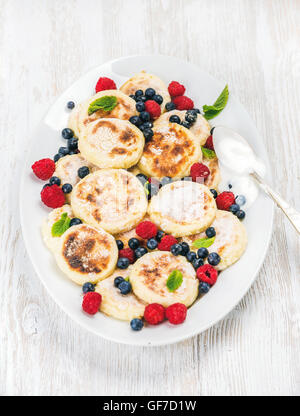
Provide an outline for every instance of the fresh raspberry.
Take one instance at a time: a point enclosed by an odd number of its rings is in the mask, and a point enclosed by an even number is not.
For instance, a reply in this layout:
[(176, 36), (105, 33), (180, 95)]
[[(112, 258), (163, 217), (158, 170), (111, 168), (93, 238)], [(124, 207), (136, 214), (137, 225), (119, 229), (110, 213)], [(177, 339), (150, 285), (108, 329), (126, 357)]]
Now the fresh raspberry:
[(165, 318), (165, 308), (160, 304), (156, 303), (152, 303), (152, 304), (147, 305), (144, 312), (144, 318), (148, 323), (152, 325), (156, 325), (162, 322)]
[(228, 191), (224, 191), (217, 196), (216, 201), (216, 202), (218, 209), (228, 211), (231, 205), (235, 204), (235, 197), (233, 193)]
[(32, 165), (32, 169), (34, 173), (39, 179), (46, 180), (50, 178), (53, 174), (55, 170), (55, 162), (51, 159), (47, 158), (39, 160)]
[(149, 239), (156, 236), (158, 230), (156, 225), (150, 221), (142, 221), (136, 228), (136, 234), (140, 237), (144, 239)]
[(173, 99), (173, 103), (175, 104), (177, 110), (190, 110), (194, 108), (194, 101), (189, 98), (185, 96), (178, 96)]
[(205, 144), (204, 147), (210, 149), (210, 150), (214, 150), (213, 138), (211, 134), (207, 139)]
[(191, 176), (193, 181), (196, 182), (197, 180), (197, 178), (201, 178), (205, 179), (210, 175), (210, 171), (208, 167), (205, 165), (201, 163), (194, 163), (191, 167), (190, 172), (190, 176)]
[(96, 89), (95, 87), (96, 93), (97, 93), (101, 91), (108, 90), (113, 90), (117, 89), (115, 82), (111, 79), (106, 77), (100, 77), (96, 85)]
[(55, 184), (50, 186), (46, 186), (41, 192), (41, 199), (43, 203), (47, 206), (51, 208), (58, 208), (64, 205), (65, 203), (65, 196), (62, 190), (58, 185)]
[(166, 309), (166, 317), (169, 321), (170, 323), (175, 325), (183, 323), (185, 321), (187, 313), (187, 308), (184, 304), (180, 303), (176, 303), (171, 305)]
[(87, 313), (91, 315), (92, 315), (96, 314), (99, 309), (102, 299), (102, 295), (97, 292), (89, 292), (84, 295), (82, 305), (82, 309)]
[(135, 255), (134, 251), (130, 248), (126, 248), (119, 251), (119, 257), (124, 257), (128, 259), (131, 264), (134, 263), (135, 259)]
[(183, 85), (176, 81), (173, 81), (169, 84), (168, 89), (169, 93), (171, 97), (183, 96), (183, 95), (185, 92), (185, 88)]
[(178, 243), (178, 240), (174, 237), (170, 235), (164, 235), (166, 236), (162, 237), (161, 241), (158, 245), (158, 249), (162, 251), (170, 251), (172, 245)]
[(197, 278), (201, 281), (207, 283), (211, 286), (212, 286), (216, 283), (218, 276), (218, 272), (215, 268), (208, 264), (206, 264), (204, 265), (199, 267), (197, 270), (196, 275), (197, 273)]
[(145, 102), (145, 110), (149, 113), (151, 118), (153, 119), (157, 119), (161, 114), (161, 108), (159, 104), (155, 101), (153, 100), (149, 100)]

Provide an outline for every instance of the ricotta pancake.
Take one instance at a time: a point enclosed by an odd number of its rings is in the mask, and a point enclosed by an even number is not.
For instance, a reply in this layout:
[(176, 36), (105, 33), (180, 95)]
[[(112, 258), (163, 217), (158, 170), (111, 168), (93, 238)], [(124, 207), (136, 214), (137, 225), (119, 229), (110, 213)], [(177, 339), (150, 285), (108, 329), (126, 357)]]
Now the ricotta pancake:
[(136, 164), (139, 160), (142, 154), (145, 142), (143, 134), (138, 128), (126, 120), (121, 120), (114, 118), (103, 118), (88, 125), (84, 132), (80, 137), (79, 142), (79, 149), (85, 158), (100, 168), (128, 168)]
[[(227, 211), (217, 210), (216, 217), (211, 226), (215, 228), (216, 234), (214, 243), (208, 248), (209, 252), (216, 252), (221, 256), (221, 261), (215, 268), (220, 271), (225, 269), (237, 261), (241, 257), (245, 250), (247, 245), (247, 236), (245, 227), (239, 219), (233, 214)], [(197, 248), (193, 248), (193, 242), (198, 239), (207, 237), (204, 232), (187, 237), (183, 237), (182, 240), (188, 243), (192, 251), (197, 251)]]
[(144, 92), (148, 88), (153, 88), (157, 93), (163, 97), (163, 102), (161, 105), (162, 111), (164, 111), (166, 103), (170, 102), (171, 98), (168, 92), (168, 89), (166, 85), (160, 78), (155, 75), (144, 72), (146, 71), (142, 71), (135, 75), (122, 85), (120, 89), (122, 92), (128, 95), (134, 95), (136, 91), (140, 89)]
[(132, 292), (126, 295), (122, 295), (117, 287), (114, 286), (114, 279), (119, 276), (121, 276), (125, 278), (129, 277), (132, 266), (125, 270), (117, 269), (112, 275), (98, 283), (96, 287), (96, 291), (102, 295), (102, 301), (100, 307), (100, 311), (111, 317), (121, 320), (130, 321), (135, 318), (142, 318), (144, 314), (146, 303), (136, 297)]
[(73, 190), (71, 198), (71, 203), (74, 214), (89, 224), (93, 226), (102, 228), (113, 234), (128, 231), (138, 224), (146, 214), (147, 206), (147, 200), (143, 186), (137, 178), (131, 173), (125, 170), (119, 169), (101, 169), (87, 176), (78, 183)]
[[(189, 129), (195, 136), (198, 139), (201, 146), (204, 145), (207, 139), (210, 135), (211, 126), (205, 118), (201, 114), (197, 114), (197, 118), (194, 124)], [(154, 122), (154, 126), (159, 126), (157, 125), (165, 124), (169, 122), (169, 118), (173, 115), (177, 115), (183, 122), (185, 119), (186, 110), (173, 110), (163, 114)]]
[(50, 212), (47, 218), (43, 221), (42, 226), (42, 235), (44, 242), (49, 249), (53, 252), (55, 251), (56, 247), (59, 243), (60, 237), (56, 237), (52, 236), (52, 226), (53, 226), (55, 222), (59, 221), (61, 218), (62, 214), (67, 213), (70, 218), (74, 218), (72, 211), (71, 206), (66, 204), (61, 207), (55, 209)]
[(87, 282), (95, 283), (111, 274), (116, 265), (118, 257), (118, 249), (114, 238), (104, 230), (99, 228), (97, 229), (86, 224), (81, 224), (69, 228), (61, 237), (54, 253), (56, 261), (61, 270), (65, 273), (67, 277), (76, 283), (81, 285)]
[(209, 189), (205, 185), (189, 181), (177, 181), (164, 186), (159, 190), (158, 194), (152, 197), (148, 209), (148, 213), (152, 221), (156, 224), (165, 232), (173, 235), (177, 237), (195, 234), (208, 228), (215, 218), (217, 208), (212, 194)]
[(198, 141), (190, 131), (181, 125), (174, 123), (169, 123), (153, 128), (154, 134), (151, 140), (146, 143), (142, 156), (138, 164), (141, 171), (148, 176), (160, 179), (165, 176), (176, 178), (180, 178), (189, 175), (191, 166), (196, 162), (202, 159), (202, 154)]
[[(182, 256), (175, 256), (169, 252), (161, 251), (156, 251), (145, 255), (136, 261), (132, 268), (129, 279), (132, 285), (133, 291), (137, 297), (147, 303), (157, 303), (162, 304), (165, 308), (174, 303), (179, 302), (184, 304), (188, 307), (194, 302), (198, 294), (198, 286), (199, 282), (196, 277), (196, 273), (192, 265)], [(174, 291), (168, 291), (167, 282), (169, 276), (173, 270), (181, 271), (183, 280), (181, 285)]]

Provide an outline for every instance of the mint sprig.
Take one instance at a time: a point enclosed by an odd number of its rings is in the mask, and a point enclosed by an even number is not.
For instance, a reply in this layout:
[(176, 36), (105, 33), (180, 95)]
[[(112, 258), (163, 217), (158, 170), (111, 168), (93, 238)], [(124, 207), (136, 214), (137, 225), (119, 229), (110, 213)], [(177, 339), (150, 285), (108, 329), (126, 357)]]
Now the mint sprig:
[(180, 287), (183, 281), (183, 277), (182, 273), (178, 270), (173, 270), (170, 274), (167, 280), (166, 285), (169, 291), (172, 292), (173, 292)]
[(216, 154), (213, 150), (206, 148), (202, 146), (201, 147), (202, 153), (205, 158), (207, 159), (211, 159), (216, 158)]
[(71, 218), (69, 218), (67, 213), (63, 213), (61, 217), (58, 221), (53, 224), (51, 231), (53, 237), (60, 237), (69, 227), (70, 229), (70, 224)]
[(210, 247), (214, 242), (215, 240), (215, 236), (211, 238), (203, 238), (194, 240), (192, 246), (198, 249), (203, 247), (206, 248)]
[(204, 117), (208, 120), (209, 120), (217, 116), (225, 107), (227, 103), (229, 95), (228, 85), (226, 85), (224, 89), (221, 93), (218, 98), (213, 105), (207, 106), (209, 105), (203, 105)]
[(91, 103), (88, 109), (88, 114), (89, 116), (93, 114), (95, 112), (99, 110), (101, 110), (105, 112), (109, 112), (113, 110), (116, 107), (117, 103), (117, 98), (114, 96), (104, 96), (97, 99)]

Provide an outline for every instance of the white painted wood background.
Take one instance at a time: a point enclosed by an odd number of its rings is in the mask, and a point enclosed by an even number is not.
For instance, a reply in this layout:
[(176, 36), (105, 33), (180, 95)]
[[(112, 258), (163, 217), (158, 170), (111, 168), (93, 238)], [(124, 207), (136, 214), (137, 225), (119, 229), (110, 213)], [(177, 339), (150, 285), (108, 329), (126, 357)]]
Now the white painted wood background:
[(276, 188), (300, 210), (299, 177), (300, 173), (300, 0), (294, 0), (62, 0), (0, 0), (0, 130), (1, 134), (0, 249), (0, 395), (148, 395), (152, 394), (165, 395), (300, 395), (300, 285), (299, 238), (281, 214), (277, 211), (272, 243), (264, 265), (255, 283), (243, 300), (224, 320), (198, 337), (172, 346), (140, 349), (110, 343), (85, 331), (70, 320), (49, 297), (34, 271), (26, 254), (20, 229), (17, 197), (22, 164), (31, 140), (30, 133), (54, 99), (75, 80), (90, 68), (113, 58), (136, 53), (160, 53), (184, 58), (202, 67), (216, 77), (229, 83), (232, 91), (245, 106), (255, 121), (271, 156)]

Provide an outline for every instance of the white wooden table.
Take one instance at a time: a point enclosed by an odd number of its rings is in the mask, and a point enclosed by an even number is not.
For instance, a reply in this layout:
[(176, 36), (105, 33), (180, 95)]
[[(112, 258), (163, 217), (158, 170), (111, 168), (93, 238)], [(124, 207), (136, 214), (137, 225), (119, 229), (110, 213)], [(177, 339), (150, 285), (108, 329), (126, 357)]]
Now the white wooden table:
[(34, 271), (27, 256), (21, 234), (18, 210), (18, 188), (24, 158), (31, 140), (30, 133), (54, 99), (71, 83), (90, 68), (113, 58), (136, 53), (160, 53), (184, 58), (204, 68), (216, 77), (229, 83), (231, 90), (245, 106), (255, 121), (270, 154), (276, 188), (300, 210), (299, 180), (300, 176), (300, 2), (296, 0), (126, 0), (0, 0), (0, 128), (1, 134), (0, 263), (1, 273), (0, 298), (0, 395), (105, 395), (109, 394), (142, 395), (156, 394), (161, 395), (252, 395), (300, 395), (300, 285), (299, 238), (280, 213), (276, 213), (273, 239), (266, 261), (254, 285), (239, 305), (219, 324), (197, 337), (176, 345), (149, 349), (128, 347), (107, 342), (85, 331), (70, 320), (49, 297)]

